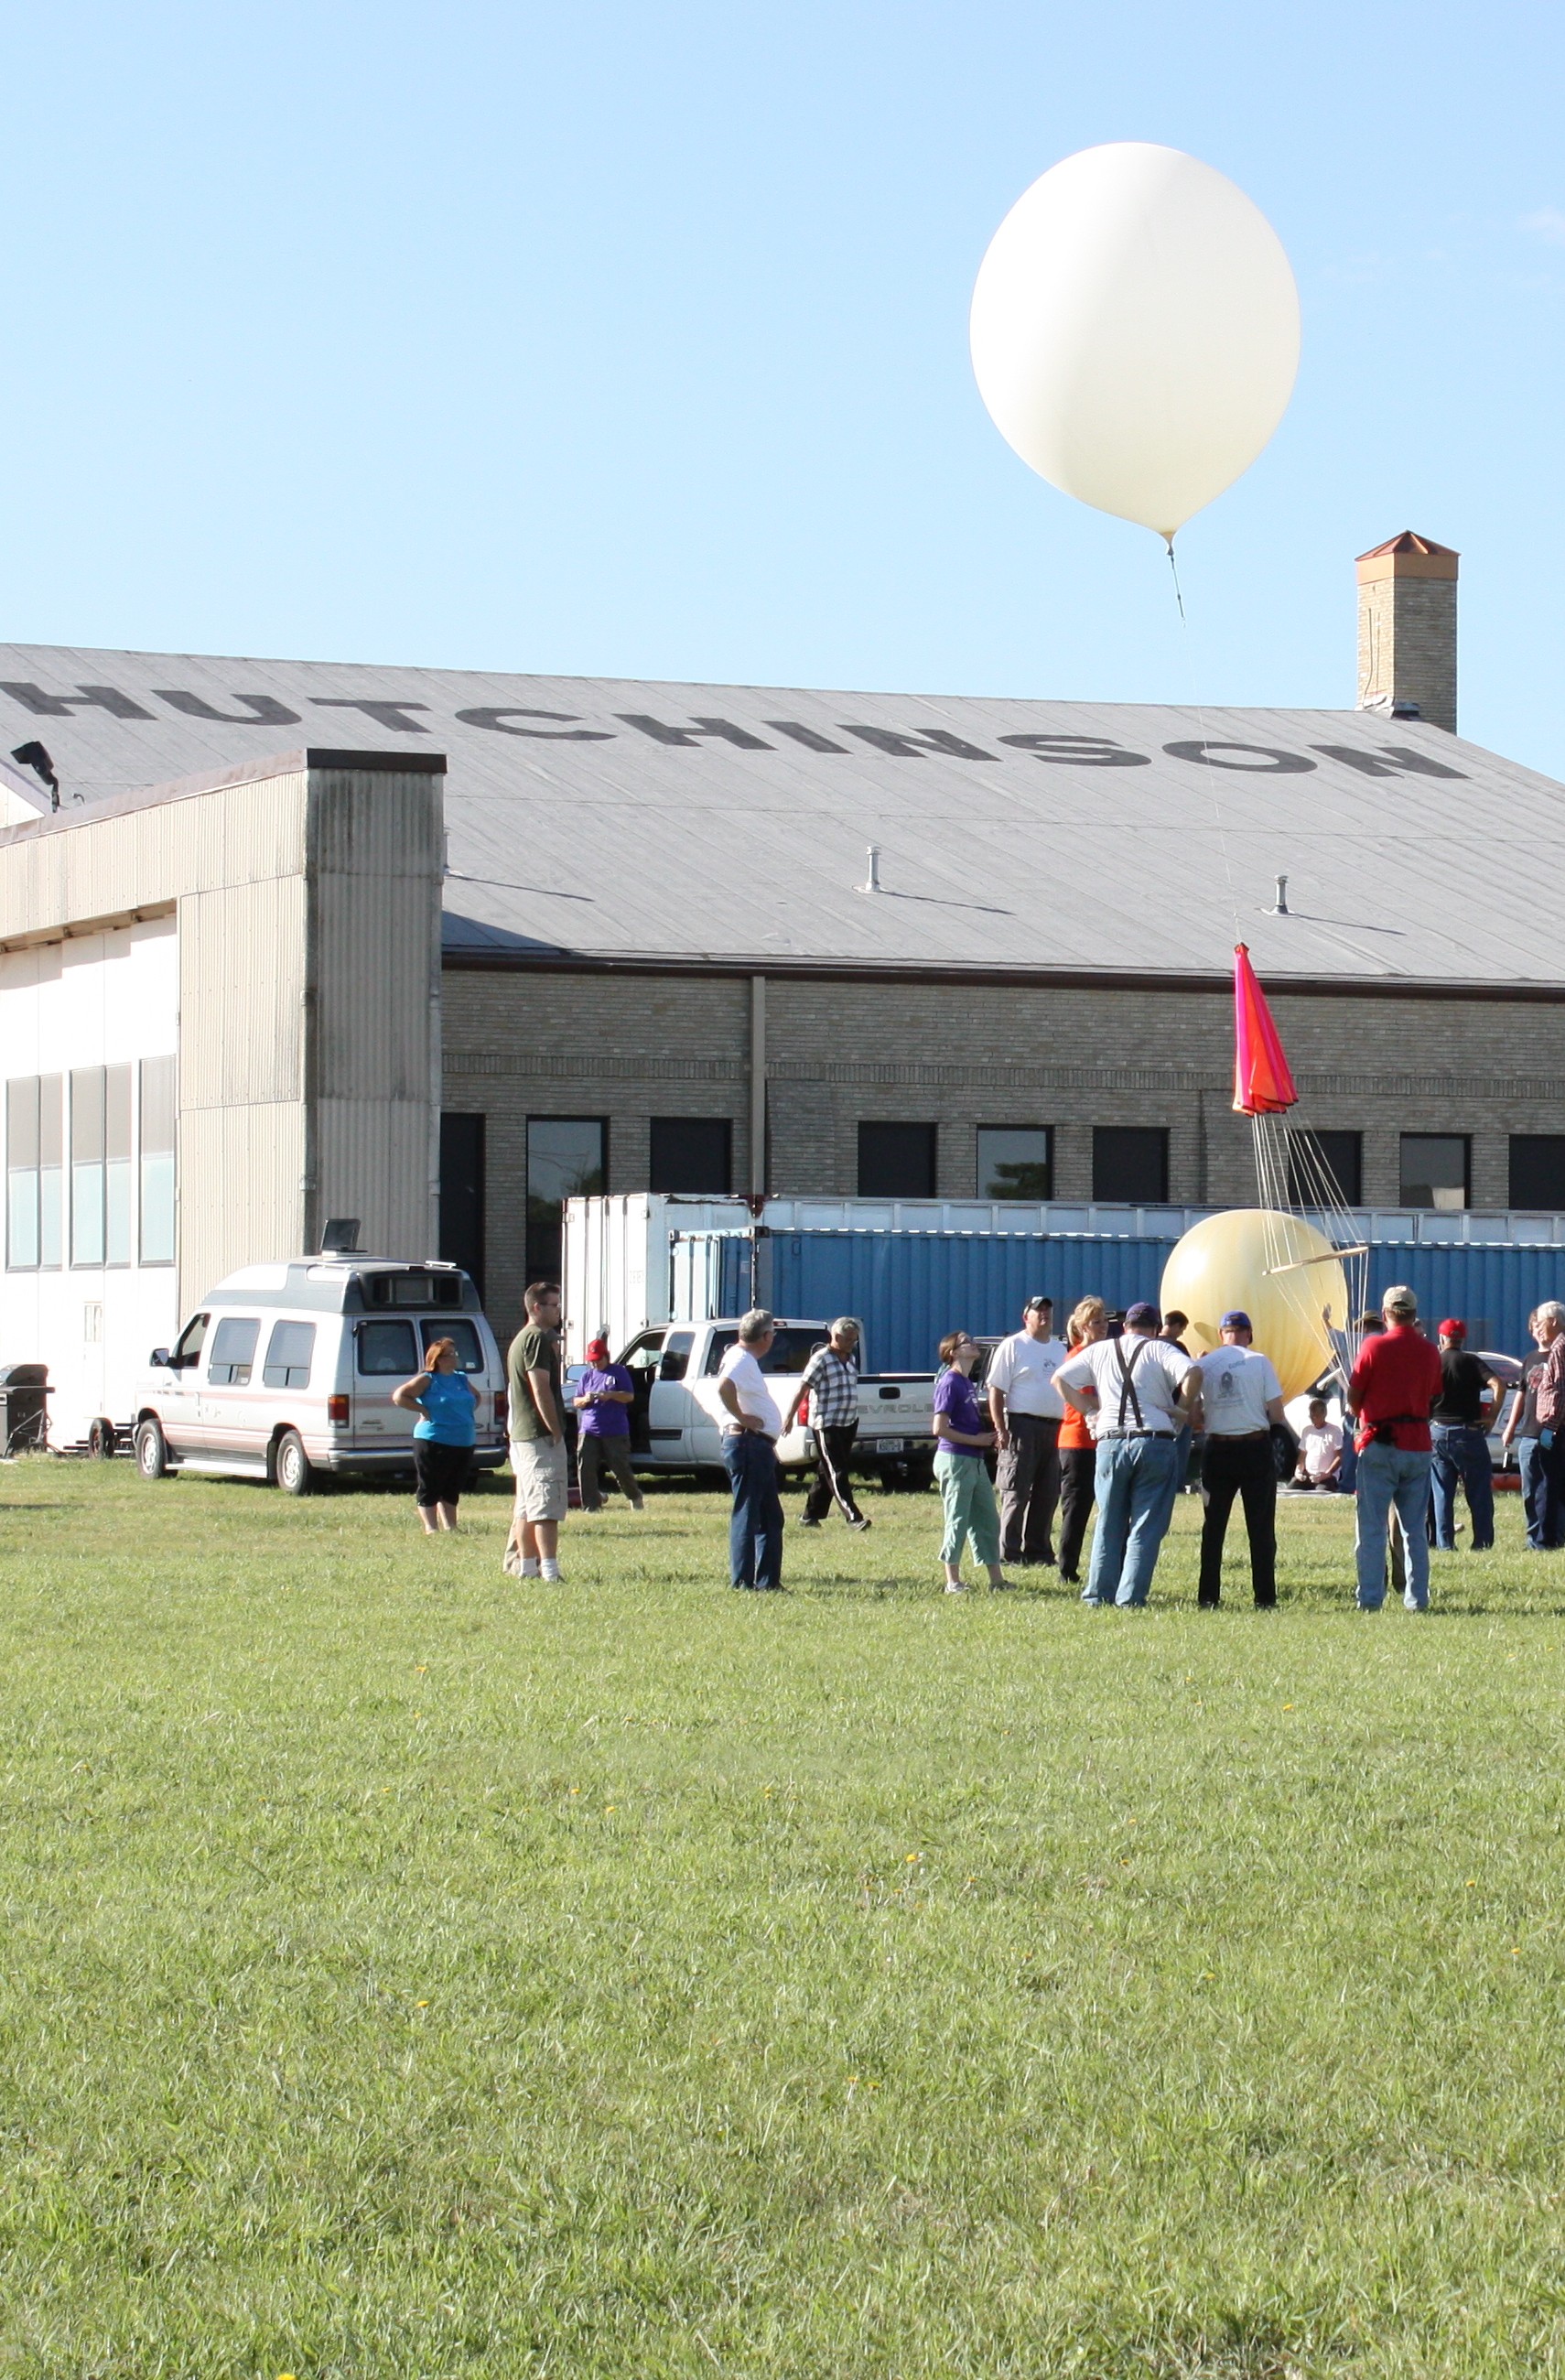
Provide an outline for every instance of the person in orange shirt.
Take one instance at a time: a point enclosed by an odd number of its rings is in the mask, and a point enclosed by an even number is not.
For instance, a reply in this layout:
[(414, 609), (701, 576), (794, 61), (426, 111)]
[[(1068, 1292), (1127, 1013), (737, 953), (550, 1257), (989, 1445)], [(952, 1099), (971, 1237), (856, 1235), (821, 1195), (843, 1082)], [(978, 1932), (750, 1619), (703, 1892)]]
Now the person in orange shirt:
[[(1062, 1584), (1080, 1585), (1079, 1566), (1087, 1525), (1095, 1501), (1096, 1449), (1090, 1425), (1084, 1414), (1067, 1402), (1058, 1439), (1061, 1482), (1059, 1564)], [(1079, 1302), (1067, 1322), (1066, 1343), (1071, 1354), (1105, 1337), (1108, 1312), (1102, 1299), (1091, 1295)]]

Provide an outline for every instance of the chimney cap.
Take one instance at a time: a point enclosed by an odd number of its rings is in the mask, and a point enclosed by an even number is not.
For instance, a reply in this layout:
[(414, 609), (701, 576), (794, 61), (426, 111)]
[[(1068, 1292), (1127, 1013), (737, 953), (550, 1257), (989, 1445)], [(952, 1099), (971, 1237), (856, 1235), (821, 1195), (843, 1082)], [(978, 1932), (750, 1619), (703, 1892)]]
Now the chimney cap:
[(1408, 577), (1456, 581), (1459, 569), (1459, 552), (1410, 530), (1406, 530), (1356, 558), (1356, 572), (1360, 585), (1389, 577)]

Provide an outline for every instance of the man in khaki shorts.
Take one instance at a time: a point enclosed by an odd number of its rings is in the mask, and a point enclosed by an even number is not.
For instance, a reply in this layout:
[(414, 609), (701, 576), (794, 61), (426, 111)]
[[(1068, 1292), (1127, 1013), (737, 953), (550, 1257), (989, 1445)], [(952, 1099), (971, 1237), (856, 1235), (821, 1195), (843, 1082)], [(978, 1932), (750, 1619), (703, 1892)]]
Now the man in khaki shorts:
[(507, 1366), (510, 1457), (516, 1478), (515, 1518), (503, 1565), (507, 1574), (559, 1582), (558, 1527), (567, 1510), (568, 1487), (558, 1332), (561, 1317), (561, 1292), (557, 1283), (536, 1281), (525, 1292), (526, 1322), (510, 1345)]

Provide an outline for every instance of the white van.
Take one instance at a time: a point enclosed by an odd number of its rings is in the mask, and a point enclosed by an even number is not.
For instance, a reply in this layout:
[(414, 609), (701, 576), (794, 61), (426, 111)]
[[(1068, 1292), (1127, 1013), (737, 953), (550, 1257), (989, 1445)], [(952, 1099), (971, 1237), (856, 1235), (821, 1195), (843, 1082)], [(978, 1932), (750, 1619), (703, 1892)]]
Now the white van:
[(454, 1264), (380, 1262), (354, 1253), (247, 1267), (220, 1282), (187, 1323), (173, 1349), (154, 1349), (137, 1391), (133, 1442), (140, 1475), (152, 1481), (178, 1469), (266, 1479), (296, 1496), (309, 1492), (318, 1474), (381, 1475), (411, 1473), (414, 1414), (392, 1405), (392, 1390), (422, 1369), (423, 1349), (432, 1338), (450, 1337), (477, 1396), (475, 1467), (496, 1468), (506, 1460), (506, 1377), (503, 1362), (470, 1278)]

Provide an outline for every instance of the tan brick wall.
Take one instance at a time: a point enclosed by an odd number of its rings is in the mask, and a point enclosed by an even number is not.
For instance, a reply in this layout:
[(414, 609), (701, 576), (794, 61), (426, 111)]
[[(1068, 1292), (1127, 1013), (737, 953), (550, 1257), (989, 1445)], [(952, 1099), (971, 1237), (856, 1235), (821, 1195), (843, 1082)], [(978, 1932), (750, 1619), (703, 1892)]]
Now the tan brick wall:
[(1422, 719), (1454, 733), (1457, 725), (1457, 581), (1387, 577), (1359, 587), (1358, 704), (1362, 708), (1377, 697), (1391, 695), (1416, 702)]
[[(1249, 1203), (1256, 1196), (1250, 1125), (1231, 1113), (1231, 1003), (1229, 996), (770, 979), (768, 1005), (770, 1188), (785, 1194), (855, 1195), (859, 1120), (936, 1121), (941, 1196), (975, 1196), (978, 1124), (1052, 1126), (1057, 1196), (1089, 1197), (1095, 1124), (1163, 1124), (1171, 1134), (1171, 1196), (1178, 1203)], [(444, 977), (445, 1106), (487, 1114), (489, 1305), (503, 1328), (513, 1318), (522, 1281), (527, 1116), (585, 1114), (608, 1117), (610, 1190), (646, 1189), (651, 1115), (727, 1116), (733, 1127), (736, 1183), (741, 1180), (748, 1114), (748, 979), (450, 971)], [(1565, 1131), (1565, 1005), (1403, 999), (1354, 1002), (1280, 995), (1272, 1003), (1312, 1125), (1363, 1133), (1365, 1201), (1394, 1206), (1400, 1195), (1400, 1134), (1415, 1130), (1472, 1135), (1474, 1205), (1506, 1204), (1510, 1132)]]

